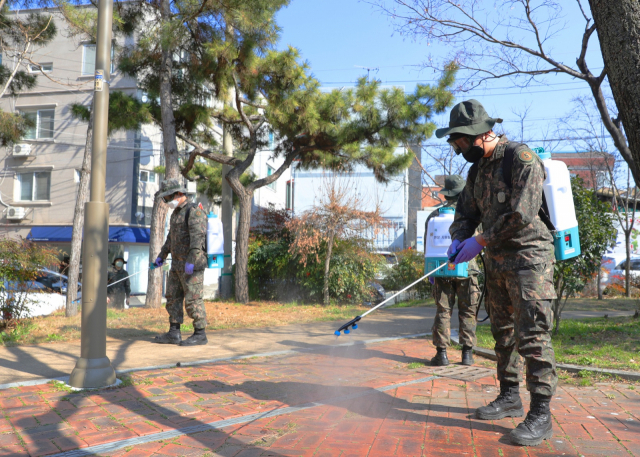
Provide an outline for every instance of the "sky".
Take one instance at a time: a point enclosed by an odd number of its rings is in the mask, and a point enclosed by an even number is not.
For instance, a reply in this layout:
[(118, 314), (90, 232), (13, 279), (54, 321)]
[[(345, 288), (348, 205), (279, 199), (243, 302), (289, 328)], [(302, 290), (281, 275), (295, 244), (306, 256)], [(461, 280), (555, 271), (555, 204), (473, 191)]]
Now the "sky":
[[(424, 69), (421, 64), (430, 57), (441, 59), (447, 56), (451, 48), (438, 41), (415, 40), (401, 35), (395, 30), (393, 21), (370, 4), (357, 0), (292, 0), (289, 6), (279, 12), (277, 20), (282, 29), (280, 48), (290, 45), (300, 49), (302, 58), (308, 62), (315, 77), (326, 87), (352, 86), (358, 77), (368, 75), (367, 67), (373, 69), (368, 73), (385, 84), (403, 86), (406, 91), (413, 91), (417, 82), (428, 83), (438, 79), (439, 73), (431, 69)], [(504, 79), (489, 81), (485, 88), (456, 94), (456, 103), (469, 98), (476, 98), (484, 105), (490, 116), (504, 118), (503, 126), (513, 140), (521, 140), (521, 123), (517, 114), (529, 107), (524, 127), (524, 140), (532, 147), (542, 146), (541, 139), (554, 137), (558, 122), (575, 110), (572, 101), (575, 97), (591, 94), (586, 82), (563, 75), (551, 75), (533, 86), (525, 89), (515, 88), (512, 80)], [(558, 34), (547, 43), (550, 56), (574, 67), (580, 48), (585, 22), (575, 2), (562, 2), (564, 16), (558, 24)], [(594, 73), (599, 72), (603, 65), (596, 33), (590, 40), (587, 62)], [(580, 145), (564, 142), (552, 145), (555, 151), (570, 152), (580, 149)], [(433, 120), (440, 128), (448, 126), (448, 110), (446, 114), (435, 116)], [(494, 10), (493, 14), (510, 15), (510, 11)], [(426, 144), (441, 141), (434, 137), (427, 140)], [(495, 1), (486, 0), (486, 6), (492, 7)]]

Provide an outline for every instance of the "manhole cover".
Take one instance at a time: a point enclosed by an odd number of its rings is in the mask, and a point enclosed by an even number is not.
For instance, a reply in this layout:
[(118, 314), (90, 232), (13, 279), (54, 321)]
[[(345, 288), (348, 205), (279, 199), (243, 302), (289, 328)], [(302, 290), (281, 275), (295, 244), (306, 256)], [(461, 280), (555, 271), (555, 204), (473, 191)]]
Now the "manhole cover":
[(418, 371), (425, 373), (464, 381), (474, 381), (488, 376), (492, 376), (495, 372), (495, 370), (481, 367), (457, 365), (449, 365), (451, 366), (441, 367), (426, 368)]

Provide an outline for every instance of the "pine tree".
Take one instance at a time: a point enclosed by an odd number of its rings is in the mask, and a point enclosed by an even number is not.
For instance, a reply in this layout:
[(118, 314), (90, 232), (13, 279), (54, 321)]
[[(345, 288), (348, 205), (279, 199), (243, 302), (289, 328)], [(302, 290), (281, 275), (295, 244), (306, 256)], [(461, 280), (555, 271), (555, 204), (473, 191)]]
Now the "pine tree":
[[(236, 238), (236, 270), (235, 285), (236, 301), (246, 303), (249, 299), (247, 269), (251, 204), (254, 191), (275, 181), (295, 161), (308, 168), (320, 167), (340, 171), (348, 171), (361, 164), (369, 168), (381, 183), (410, 165), (414, 153), (397, 154), (398, 145), (417, 145), (430, 136), (436, 127), (429, 120), (433, 112), (441, 112), (454, 101), (450, 89), (455, 77), (455, 65), (448, 66), (437, 86), (418, 85), (413, 94), (408, 95), (400, 88), (382, 89), (379, 82), (360, 79), (355, 89), (321, 92), (318, 81), (309, 75), (307, 65), (299, 61), (298, 50), (291, 48), (283, 52), (271, 51), (261, 54), (259, 48), (252, 43), (230, 40), (223, 45), (209, 47), (208, 52), (212, 57), (208, 77), (214, 85), (218, 99), (228, 99), (230, 93), (235, 106), (225, 106), (213, 111), (212, 116), (230, 127), (236, 148), (244, 154), (245, 158), (230, 158), (184, 138), (194, 149), (182, 174), (188, 173), (199, 155), (232, 167), (226, 178), (239, 200), (239, 222)], [(258, 151), (266, 147), (269, 129), (273, 131), (277, 141), (272, 155), (284, 158), (282, 165), (270, 176), (256, 180), (248, 185), (243, 185), (239, 178), (251, 165)]]
[[(218, 142), (211, 132), (210, 106), (213, 94), (211, 86), (210, 67), (217, 65), (213, 60), (217, 55), (210, 53), (209, 49), (219, 49), (225, 46), (225, 37), (231, 29), (238, 41), (262, 50), (274, 42), (278, 31), (273, 18), (275, 14), (289, 0), (261, 0), (250, 2), (239, 0), (224, 2), (209, 0), (204, 2), (189, 0), (171, 3), (167, 0), (158, 2), (123, 3), (120, 13), (124, 29), (136, 31), (137, 38), (136, 43), (125, 51), (119, 67), (126, 74), (137, 77), (139, 85), (149, 96), (152, 116), (163, 132), (166, 178), (177, 178), (180, 174), (180, 168), (177, 136), (186, 137), (208, 146), (215, 146)], [(150, 257), (157, 255), (161, 247), (167, 208), (161, 201), (155, 199), (151, 224)], [(158, 270), (150, 270), (146, 306), (160, 306), (160, 278)]]

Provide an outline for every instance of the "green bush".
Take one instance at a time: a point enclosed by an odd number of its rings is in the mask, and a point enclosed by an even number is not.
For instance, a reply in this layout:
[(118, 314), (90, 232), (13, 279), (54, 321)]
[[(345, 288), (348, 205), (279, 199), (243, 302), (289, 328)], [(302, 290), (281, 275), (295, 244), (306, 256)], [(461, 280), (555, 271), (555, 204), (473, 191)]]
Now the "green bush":
[[(0, 239), (0, 319), (5, 326), (9, 323), (21, 318), (29, 317), (29, 309), (30, 302), (26, 295), (20, 292), (29, 292), (28, 283), (35, 280), (38, 276), (42, 267), (49, 267), (57, 263), (57, 250), (22, 239), (14, 239), (5, 237)], [(5, 283), (12, 283), (13, 291), (5, 291)], [(0, 339), (7, 338), (3, 335)]]
[[(417, 280), (425, 274), (424, 269), (424, 258), (422, 253), (411, 249), (396, 252), (398, 263), (394, 265), (391, 270), (382, 282), (383, 287), (387, 290), (400, 290)], [(419, 298), (428, 298), (431, 294), (431, 285), (427, 278), (411, 288)]]
[[(290, 301), (295, 300), (321, 302), (322, 298), (326, 246), (320, 246), (317, 257), (313, 255), (306, 259), (306, 265), (289, 253), (290, 239), (287, 233), (278, 229), (274, 229), (266, 232), (259, 230), (254, 231), (250, 241), (248, 265), (249, 289), (251, 299)], [(359, 303), (371, 301), (373, 294), (371, 284), (380, 265), (380, 258), (367, 252), (362, 242), (354, 241), (338, 241), (334, 247), (330, 269), (329, 291), (331, 298), (341, 303)]]

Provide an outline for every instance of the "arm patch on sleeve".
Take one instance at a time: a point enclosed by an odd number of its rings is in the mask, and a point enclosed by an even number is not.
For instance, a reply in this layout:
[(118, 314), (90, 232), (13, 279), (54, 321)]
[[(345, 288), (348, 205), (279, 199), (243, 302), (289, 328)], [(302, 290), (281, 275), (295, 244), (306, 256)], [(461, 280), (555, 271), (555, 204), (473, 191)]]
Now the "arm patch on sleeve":
[(533, 162), (534, 158), (533, 156), (533, 152), (527, 149), (523, 149), (523, 150), (517, 153), (517, 157), (520, 162), (527, 164)]

